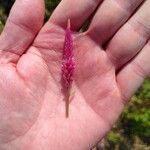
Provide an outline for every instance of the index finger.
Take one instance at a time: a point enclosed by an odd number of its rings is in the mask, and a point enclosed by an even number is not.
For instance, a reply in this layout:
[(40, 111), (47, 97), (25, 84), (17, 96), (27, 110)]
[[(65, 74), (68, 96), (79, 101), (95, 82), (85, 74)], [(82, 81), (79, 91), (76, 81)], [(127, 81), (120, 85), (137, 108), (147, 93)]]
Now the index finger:
[(0, 37), (0, 59), (2, 59), (6, 53), (11, 55), (10, 57), (15, 54), (19, 56), (23, 54), (24, 52), (28, 47), (34, 39), (36, 35), (42, 26), (44, 18), (44, 0), (16, 0), (12, 8), (4, 29)]
[(58, 25), (62, 27), (66, 27), (66, 24), (68, 19), (70, 17), (72, 25), (71, 23), (72, 30), (76, 30), (80, 28), (85, 21), (94, 11), (98, 5), (102, 0), (63, 0), (58, 6), (55, 10), (51, 17), (49, 21)]

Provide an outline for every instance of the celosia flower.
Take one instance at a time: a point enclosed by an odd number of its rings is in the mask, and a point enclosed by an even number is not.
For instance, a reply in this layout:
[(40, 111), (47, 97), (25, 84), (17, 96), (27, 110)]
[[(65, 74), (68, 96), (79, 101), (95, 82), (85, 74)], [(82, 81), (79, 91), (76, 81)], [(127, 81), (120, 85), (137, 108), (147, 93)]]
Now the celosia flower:
[(73, 80), (73, 76), (75, 65), (74, 59), (73, 46), (72, 34), (70, 28), (70, 19), (68, 19), (68, 23), (65, 33), (65, 37), (64, 46), (63, 57), (62, 70), (62, 74), (63, 84), (66, 92), (65, 97), (66, 95), (66, 115), (68, 118), (69, 112), (69, 107), (70, 91), (71, 85)]

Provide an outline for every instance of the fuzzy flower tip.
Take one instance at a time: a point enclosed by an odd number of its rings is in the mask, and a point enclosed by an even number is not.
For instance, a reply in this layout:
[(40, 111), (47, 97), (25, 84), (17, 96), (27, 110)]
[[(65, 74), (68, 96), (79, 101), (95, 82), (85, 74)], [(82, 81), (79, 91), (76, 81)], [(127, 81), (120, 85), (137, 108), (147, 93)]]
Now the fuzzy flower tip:
[(73, 45), (72, 34), (70, 28), (70, 19), (68, 19), (68, 23), (65, 34), (64, 48), (63, 55), (62, 71), (62, 75), (63, 83), (66, 93), (65, 92), (66, 102), (66, 117), (70, 116), (69, 115), (69, 104), (70, 94), (71, 86), (73, 79), (73, 75), (75, 67), (74, 55), (73, 50)]
[(70, 88), (71, 84), (73, 80), (73, 76), (75, 65), (74, 58), (73, 47), (73, 43), (72, 36), (70, 28), (70, 19), (68, 19), (68, 25), (65, 33), (65, 37), (64, 48), (63, 57), (62, 72), (62, 76), (64, 81), (64, 85), (67, 89)]

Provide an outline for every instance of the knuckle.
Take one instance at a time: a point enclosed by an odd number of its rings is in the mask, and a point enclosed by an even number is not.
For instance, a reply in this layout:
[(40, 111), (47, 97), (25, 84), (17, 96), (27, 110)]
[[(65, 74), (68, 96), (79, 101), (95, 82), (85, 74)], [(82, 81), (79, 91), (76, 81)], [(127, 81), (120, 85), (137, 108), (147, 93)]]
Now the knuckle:
[(134, 72), (134, 73), (142, 78), (145, 78), (147, 74), (146, 70), (138, 63), (137, 62), (133, 62), (131, 65)]

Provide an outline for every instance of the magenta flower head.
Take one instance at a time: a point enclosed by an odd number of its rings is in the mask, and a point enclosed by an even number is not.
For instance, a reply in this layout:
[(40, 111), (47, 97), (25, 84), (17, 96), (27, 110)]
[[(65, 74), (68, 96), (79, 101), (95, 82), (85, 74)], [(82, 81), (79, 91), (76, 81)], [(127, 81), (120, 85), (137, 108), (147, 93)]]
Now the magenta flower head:
[(73, 43), (72, 34), (70, 28), (70, 19), (68, 19), (68, 23), (65, 34), (64, 49), (63, 54), (62, 71), (62, 78), (64, 87), (68, 94), (64, 94), (66, 95), (66, 114), (68, 117), (69, 101), (70, 93), (70, 89), (72, 84), (74, 71), (75, 67), (74, 55), (73, 48)]
[(64, 82), (64, 86), (68, 89), (70, 87), (73, 80), (73, 76), (75, 64), (74, 60), (73, 47), (73, 43), (72, 36), (70, 28), (70, 19), (68, 19), (68, 24), (65, 35), (64, 49), (63, 56), (62, 72), (62, 74)]

